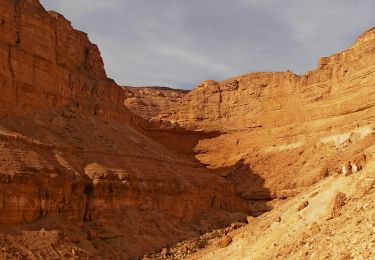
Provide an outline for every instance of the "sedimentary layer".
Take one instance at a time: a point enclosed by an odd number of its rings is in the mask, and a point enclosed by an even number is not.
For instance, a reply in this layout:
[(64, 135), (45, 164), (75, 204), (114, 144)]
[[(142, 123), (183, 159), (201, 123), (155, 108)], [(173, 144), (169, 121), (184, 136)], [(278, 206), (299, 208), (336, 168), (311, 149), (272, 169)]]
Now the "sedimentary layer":
[(38, 1), (24, 0), (5, 0), (0, 2), (0, 104), (0, 223), (8, 225), (43, 223), (45, 229), (58, 226), (62, 232), (67, 223), (72, 223), (72, 227), (83, 227), (70, 235), (80, 236), (80, 247), (88, 247), (93, 256), (126, 258), (139, 256), (146, 252), (215, 227), (225, 225), (234, 219), (242, 218), (249, 209), (248, 205), (236, 196), (232, 185), (223, 178), (215, 175), (190, 156), (178, 154), (149, 137), (147, 126), (151, 124), (156, 128), (158, 123), (149, 123), (131, 111), (124, 105), (126, 90), (107, 77), (98, 47), (90, 42), (86, 33), (75, 30), (63, 16), (57, 13), (45, 11)]

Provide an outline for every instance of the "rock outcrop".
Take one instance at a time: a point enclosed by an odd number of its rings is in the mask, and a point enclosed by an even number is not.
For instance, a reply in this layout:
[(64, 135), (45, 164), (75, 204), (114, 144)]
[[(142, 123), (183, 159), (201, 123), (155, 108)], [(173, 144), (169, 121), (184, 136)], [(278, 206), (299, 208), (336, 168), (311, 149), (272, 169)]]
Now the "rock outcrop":
[[(197, 224), (204, 219), (209, 221), (204, 228), (210, 229), (228, 224), (236, 219), (246, 217), (242, 214), (249, 211), (248, 205), (235, 195), (234, 189), (230, 183), (204, 167), (191, 156), (182, 155), (175, 152), (149, 137), (147, 126), (151, 124), (130, 111), (124, 104), (127, 96), (126, 91), (106, 76), (102, 59), (97, 46), (91, 43), (85, 33), (75, 30), (63, 16), (54, 12), (46, 12), (37, 0), (5, 0), (0, 3), (0, 177), (0, 224), (12, 225), (27, 224), (33, 227), (40, 225), (48, 229), (57, 227), (81, 247), (89, 247), (92, 255), (113, 258), (133, 258), (168, 244), (201, 232), (201, 226)], [(181, 92), (175, 92), (178, 99)]]
[[(251, 232), (256, 234), (252, 243), (271, 240), (263, 231), (278, 225), (273, 231), (282, 233), (300, 218), (309, 223), (317, 216), (325, 217), (323, 210), (313, 211), (322, 199), (330, 208), (331, 199), (324, 191), (335, 194), (343, 189), (353, 189), (335, 214), (334, 221), (343, 222), (341, 215), (349, 216), (353, 210), (346, 209), (358, 198), (372, 193), (374, 181), (362, 176), (373, 169), (375, 114), (375, 28), (365, 32), (348, 50), (319, 60), (318, 68), (301, 76), (289, 72), (253, 73), (218, 82), (206, 81), (189, 93), (161, 88), (123, 88), (107, 77), (98, 47), (90, 42), (86, 34), (77, 30), (60, 14), (46, 11), (37, 0), (2, 0), (0, 7), (0, 226), (0, 246), (4, 248), (1, 256), (40, 258), (32, 243), (39, 239), (46, 243), (44, 258), (77, 256), (121, 259), (132, 258), (163, 248), (163, 255), (170, 255), (166, 246), (245, 218), (249, 214), (257, 216), (274, 208), (282, 209), (261, 217)], [(335, 182), (334, 177), (345, 162), (351, 162), (365, 169)], [(261, 247), (261, 251), (243, 255), (252, 257), (277, 256), (277, 252)], [(222, 248), (223, 257), (239, 242), (231, 234), (231, 241)], [(298, 212), (298, 204), (309, 201), (306, 205)], [(292, 231), (303, 237), (297, 226)]]
[(167, 110), (172, 107), (184, 97), (189, 91), (185, 90), (174, 89), (165, 87), (124, 87), (126, 97), (124, 102), (125, 106), (135, 113), (143, 118), (148, 119), (158, 116), (162, 111)]
[(350, 48), (342, 52), (320, 59), (316, 70), (309, 72), (302, 76), (295, 75), (291, 71), (271, 73), (253, 73), (218, 82), (211, 80), (203, 82), (181, 100), (179, 104), (169, 110), (164, 111), (160, 117), (175, 121), (184, 127), (194, 129), (227, 131), (242, 129), (254, 129), (258, 128), (267, 129), (292, 125), (298, 126), (311, 121), (335, 117), (361, 111), (368, 110), (373, 106), (373, 92), (370, 88), (374, 82), (373, 74), (375, 69), (374, 59), (375, 53), (374, 45), (375, 29), (373, 28), (359, 37), (356, 43)]
[[(124, 99), (124, 94), (122, 89), (106, 76), (102, 59), (97, 46), (91, 43), (85, 33), (74, 30), (69, 22), (61, 15), (54, 12), (46, 12), (37, 1), (7, 1), (1, 3), (2, 19), (0, 31), (2, 36), (0, 40), (1, 46), (1, 90), (2, 88), (0, 115), (3, 117), (7, 115), (17, 115), (24, 114), (54, 107), (60, 107), (78, 100), (84, 105), (93, 105), (108, 102), (107, 106), (120, 104)], [(102, 110), (106, 110), (105, 105)]]
[(373, 87), (375, 83), (375, 29), (373, 28), (358, 38), (357, 42), (345, 51), (319, 59), (318, 68), (300, 76), (289, 71), (272, 73), (253, 73), (236, 77), (220, 82), (211, 80), (203, 82), (185, 96), (180, 102), (170, 109), (163, 111), (157, 118), (169, 121), (191, 130), (221, 132), (217, 137), (200, 141), (195, 148), (197, 160), (213, 169), (230, 169), (223, 175), (235, 185), (237, 194), (252, 201), (252, 206), (262, 212), (273, 207), (270, 200), (294, 196), (310, 185), (337, 171), (341, 163), (362, 158), (360, 151), (367, 147), (373, 137), (375, 122), (374, 118), (375, 93)]

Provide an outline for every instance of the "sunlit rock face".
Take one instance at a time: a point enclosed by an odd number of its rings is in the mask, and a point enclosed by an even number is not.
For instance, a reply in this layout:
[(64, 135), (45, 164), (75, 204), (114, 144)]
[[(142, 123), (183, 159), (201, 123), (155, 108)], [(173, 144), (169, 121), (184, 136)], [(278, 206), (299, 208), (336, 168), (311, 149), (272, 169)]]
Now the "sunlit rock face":
[[(190, 92), (160, 88), (141, 88), (121, 87), (107, 77), (98, 47), (90, 42), (87, 35), (74, 29), (62, 15), (44, 10), (37, 0), (2, 0), (0, 6), (0, 222), (11, 229), (55, 229), (64, 233), (59, 245), (70, 249), (73, 243), (84, 251), (83, 255), (105, 258), (134, 258), (168, 245), (229, 224), (238, 220), (245, 220), (248, 215), (258, 216), (280, 206), (286, 207), (285, 200), (300, 196), (329, 176), (338, 176), (343, 165), (357, 165), (357, 170), (368, 167), (374, 141), (375, 66), (375, 29), (367, 31), (347, 50), (319, 60), (318, 68), (303, 75), (296, 75), (291, 72), (253, 73), (232, 78), (221, 82), (206, 80)], [(310, 209), (313, 202), (300, 209)], [(5, 241), (0, 232), (0, 245)], [(341, 187), (350, 187), (344, 180)]]
[[(47, 228), (54, 223), (71, 223), (71, 228), (84, 226), (79, 233), (83, 241), (96, 244), (97, 249), (111, 245), (112, 249), (103, 251), (102, 256), (135, 257), (169, 243), (192, 236), (203, 230), (198, 224), (203, 218), (209, 222), (202, 228), (207, 229), (224, 226), (237, 219), (243, 219), (250, 210), (248, 204), (237, 196), (231, 183), (202, 166), (193, 156), (186, 156), (175, 152), (149, 137), (147, 126), (158, 128), (158, 122), (148, 122), (148, 118), (142, 118), (128, 109), (123, 103), (128, 98), (126, 90), (107, 77), (98, 47), (90, 42), (86, 33), (75, 30), (63, 16), (57, 13), (45, 11), (38, 1), (25, 1), (3, 0), (0, 4), (0, 216), (0, 224), (30, 224), (48, 221)], [(170, 92), (170, 97), (180, 99), (185, 92)], [(111, 237), (112, 241), (103, 241), (100, 237)], [(185, 130), (180, 129), (182, 136)]]

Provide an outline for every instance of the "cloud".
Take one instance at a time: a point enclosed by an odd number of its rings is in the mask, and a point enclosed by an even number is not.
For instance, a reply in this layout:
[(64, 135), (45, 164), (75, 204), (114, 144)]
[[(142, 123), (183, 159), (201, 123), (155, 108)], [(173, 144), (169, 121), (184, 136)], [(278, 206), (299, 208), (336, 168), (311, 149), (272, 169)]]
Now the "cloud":
[(314, 68), (316, 61), (320, 56), (329, 55), (350, 46), (358, 35), (375, 25), (375, 2), (371, 0), (363, 0), (360, 5), (356, 0), (265, 0), (261, 1), (255, 0), (160, 0), (156, 1), (144, 0), (40, 0), (47, 9), (53, 9), (63, 14), (70, 19), (75, 27), (88, 33), (92, 41), (99, 45), (106, 65), (107, 74), (122, 85), (162, 85), (176, 87), (190, 88), (207, 78), (219, 80), (253, 71), (275, 71), (291, 69), (297, 73), (302, 73)]
[(100, 0), (90, 0), (89, 2), (86, 0), (64, 1), (65, 0), (54, 0), (51, 5), (52, 0), (41, 0), (42, 4), (47, 7), (51, 6), (55, 10), (64, 10), (64, 15), (68, 15), (74, 19), (76, 19), (80, 16), (84, 15), (88, 13), (94, 12), (97, 10), (101, 10), (106, 9), (110, 10), (117, 7), (121, 4), (121, 0), (108, 0), (104, 1)]

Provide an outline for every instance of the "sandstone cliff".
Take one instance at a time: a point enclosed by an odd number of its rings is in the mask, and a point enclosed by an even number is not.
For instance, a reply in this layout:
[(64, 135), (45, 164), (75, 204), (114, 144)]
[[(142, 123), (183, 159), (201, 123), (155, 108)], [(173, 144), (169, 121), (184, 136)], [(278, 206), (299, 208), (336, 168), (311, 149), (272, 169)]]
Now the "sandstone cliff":
[(167, 110), (173, 106), (183, 98), (189, 91), (185, 90), (174, 89), (165, 87), (124, 87), (126, 97), (124, 102), (125, 106), (135, 113), (142, 117), (147, 119), (152, 118), (160, 114), (162, 110)]
[[(326, 207), (333, 193), (347, 189), (351, 205), (367, 193), (366, 201), (371, 201), (373, 178), (366, 175), (373, 171), (374, 136), (375, 28), (366, 32), (347, 50), (319, 60), (318, 68), (301, 76), (291, 72), (253, 73), (218, 82), (206, 81), (189, 93), (159, 88), (123, 88), (107, 77), (98, 47), (90, 42), (86, 34), (78, 31), (60, 14), (45, 11), (37, 0), (3, 0), (0, 5), (0, 231), (1, 258), (55, 258), (84, 257), (132, 258), (242, 219), (248, 214), (257, 215), (276, 209), (259, 217), (259, 222), (242, 235), (256, 234), (244, 241), (244, 249), (250, 243), (259, 242), (260, 251), (240, 252), (243, 257), (278, 257), (278, 251), (262, 245), (272, 240), (279, 243), (280, 234), (296, 234), (305, 242), (301, 229), (285, 232), (288, 227), (302, 218), (308, 224), (317, 221), (324, 226), (325, 211), (318, 208), (321, 199)], [(335, 179), (342, 164), (350, 161), (364, 168), (363, 174), (346, 179)], [(299, 215), (292, 212), (302, 201), (306, 210)], [(272, 222), (279, 214), (278, 224), (290, 214), (292, 218), (279, 225)], [(348, 218), (354, 211), (352, 207), (342, 213)], [(233, 251), (223, 250), (220, 256), (228, 257)], [(281, 241), (291, 253), (287, 237)], [(302, 248), (298, 248), (294, 255), (303, 256)], [(303, 203), (311, 197), (310, 202), (316, 209)], [(337, 226), (346, 220), (340, 217)]]
[[(373, 28), (359, 37), (356, 43), (344, 51), (319, 60), (318, 68), (301, 76), (289, 72), (265, 73), (253, 73), (218, 82), (210, 80), (202, 83), (189, 93), (177, 104), (169, 110), (162, 111), (158, 118), (176, 123), (187, 129), (222, 132), (215, 138), (201, 140), (195, 148), (197, 160), (214, 169), (235, 167), (223, 175), (235, 185), (237, 194), (254, 202), (253, 209), (266, 210), (272, 208), (271, 199), (293, 196), (305, 188), (337, 170), (338, 164), (349, 158), (364, 161), (359, 152), (369, 143), (365, 141), (374, 131), (374, 112), (375, 93), (373, 89), (375, 82), (375, 29)], [(259, 199), (265, 200), (263, 205), (259, 205)]]
[[(124, 104), (127, 92), (106, 76), (102, 60), (97, 46), (91, 43), (85, 33), (75, 30), (63, 16), (54, 12), (46, 12), (37, 0), (5, 0), (0, 2), (0, 104), (0, 224), (13, 225), (15, 231), (23, 228), (17, 224), (28, 224), (30, 229), (56, 229), (62, 232), (65, 240), (72, 241), (80, 248), (86, 248), (91, 256), (118, 258), (134, 257), (214, 227), (226, 225), (235, 219), (243, 218), (249, 206), (235, 195), (234, 189), (228, 181), (211, 173), (191, 156), (177, 153), (149, 137), (156, 133), (144, 129), (149, 123), (128, 110)], [(24, 257), (39, 257), (36, 253), (21, 247), (17, 248)]]
[[(210, 80), (200, 84), (173, 107), (164, 111), (157, 117), (194, 131), (215, 132), (215, 136), (200, 139), (194, 149), (198, 160), (209, 168), (219, 170), (219, 174), (234, 184), (237, 194), (248, 201), (255, 215), (264, 213), (256, 218), (248, 217), (248, 225), (235, 224), (223, 230), (216, 230), (193, 240), (189, 240), (171, 247), (166, 258), (163, 252), (150, 255), (148, 259), (343, 259), (372, 259), (375, 255), (374, 225), (375, 171), (375, 151), (374, 147), (375, 133), (374, 87), (375, 83), (375, 27), (360, 36), (356, 42), (347, 50), (319, 60), (318, 68), (301, 76), (289, 72), (267, 73), (253, 73), (218, 82)], [(349, 162), (354, 163), (356, 172), (349, 176), (342, 175), (342, 167)]]
[(253, 73), (218, 82), (211, 80), (203, 82), (192, 91), (178, 104), (174, 108), (165, 111), (161, 117), (176, 121), (181, 125), (192, 129), (219, 130), (226, 131), (242, 129), (261, 128), (265, 129), (290, 125), (300, 125), (306, 122), (329, 117), (333, 117), (367, 109), (373, 105), (373, 94), (370, 87), (373, 83), (374, 63), (374, 57), (375, 53), (374, 46), (375, 29), (373, 28), (359, 37), (357, 42), (351, 48), (328, 57), (321, 58), (317, 69), (300, 76), (296, 75), (291, 72), (263, 73)]

